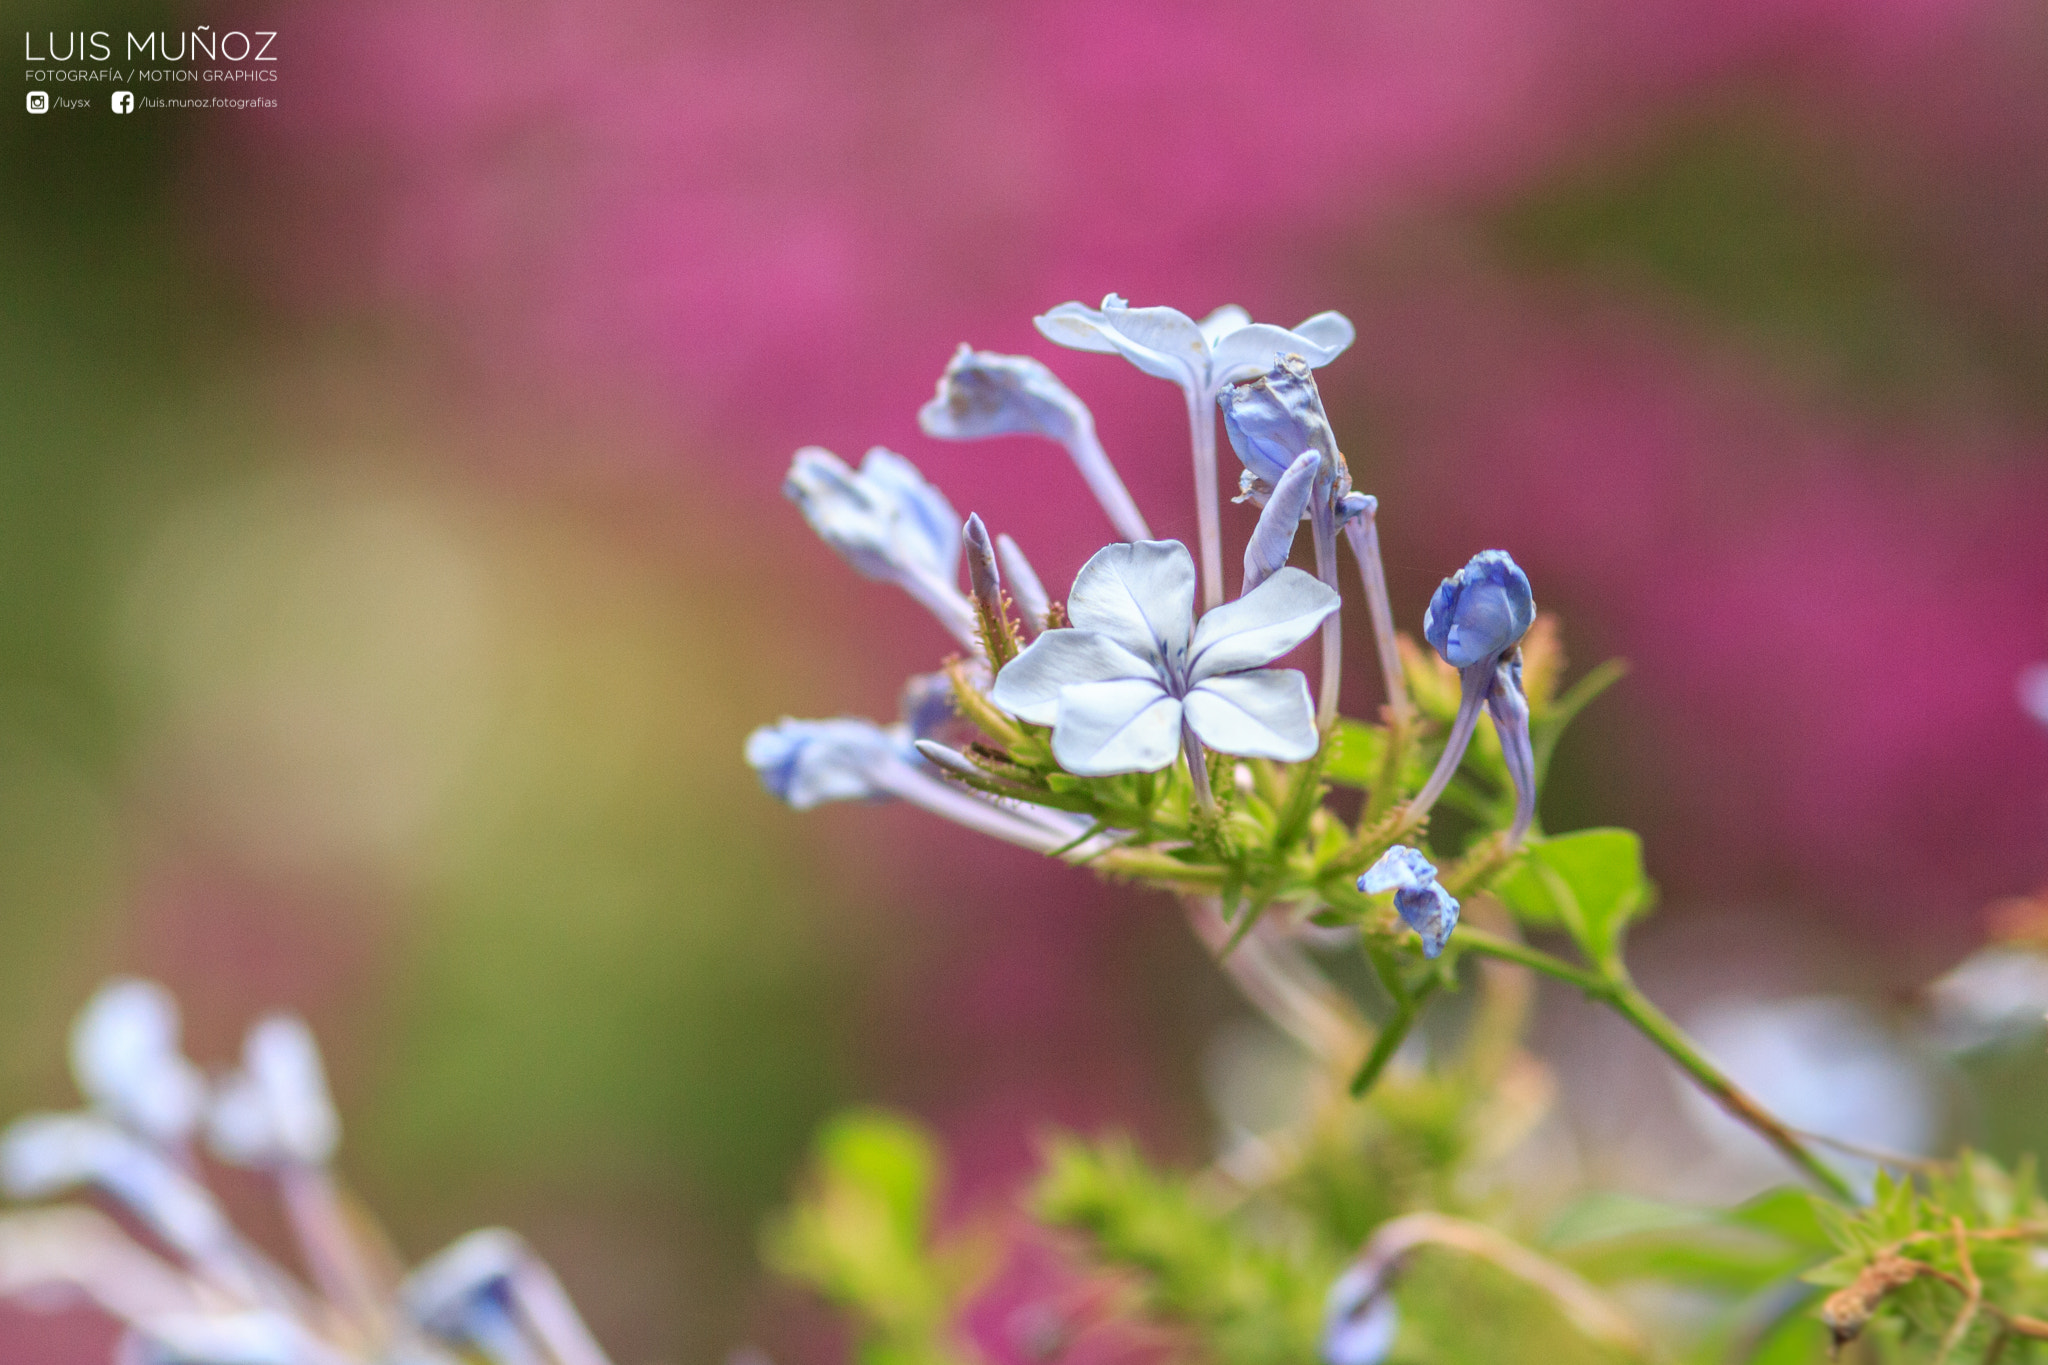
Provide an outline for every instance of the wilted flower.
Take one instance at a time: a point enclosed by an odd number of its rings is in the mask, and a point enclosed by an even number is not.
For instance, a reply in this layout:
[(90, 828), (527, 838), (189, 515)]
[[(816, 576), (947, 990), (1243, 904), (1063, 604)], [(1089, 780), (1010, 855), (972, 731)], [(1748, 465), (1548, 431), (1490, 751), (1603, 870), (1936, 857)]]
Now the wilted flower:
[(1012, 434), (1038, 435), (1063, 444), (1120, 535), (1131, 540), (1151, 539), (1151, 532), (1101, 446), (1090, 411), (1043, 363), (1033, 358), (975, 351), (963, 343), (939, 379), (937, 394), (918, 412), (921, 430), (939, 439), (970, 440)]
[(1528, 579), (1506, 551), (1488, 550), (1474, 556), (1457, 574), (1442, 581), (1426, 611), (1424, 637), (1462, 675), (1461, 702), (1434, 773), (1409, 806), (1417, 818), (1428, 811), (1451, 779), (1464, 755), (1483, 705), (1493, 718), (1516, 791), (1518, 812), (1508, 838), (1518, 842), (1533, 818), (1536, 797), (1533, 751), (1528, 729), (1529, 709), (1522, 691), (1519, 661), (1514, 652), (1534, 621), (1535, 609)]
[(1067, 608), (1074, 628), (1045, 632), (997, 675), (991, 701), (1027, 722), (1053, 726), (1053, 756), (1070, 772), (1087, 775), (1156, 770), (1171, 764), (1186, 732), (1223, 753), (1297, 761), (1313, 756), (1319, 743), (1305, 682), (1298, 671), (1265, 667), (1304, 640), (1338, 605), (1337, 594), (1300, 570), (1283, 569), (1246, 596), (1193, 620), (1194, 569), (1186, 548), (1173, 540), (1111, 545), (1091, 558), (1077, 577)]
[(1326, 479), (1334, 477), (1348, 485), (1338, 448), (1308, 363), (1298, 355), (1281, 355), (1266, 372), (1253, 379), (1225, 386), (1217, 396), (1227, 436), (1244, 467), (1240, 495), (1261, 502), (1264, 489), (1269, 489), (1304, 450), (1321, 454)]
[(1070, 301), (1034, 319), (1042, 334), (1060, 344), (1091, 352), (1120, 354), (1147, 373), (1180, 384), (1187, 401), (1193, 449), (1205, 603), (1212, 610), (1223, 597), (1213, 405), (1224, 386), (1262, 373), (1281, 355), (1299, 355), (1309, 367), (1327, 364), (1352, 344), (1356, 330), (1342, 314), (1325, 311), (1290, 329), (1254, 323), (1242, 308), (1226, 305), (1198, 323), (1176, 309), (1165, 307), (1131, 308), (1123, 298), (1111, 293), (1097, 310)]
[[(116, 1224), (88, 1207), (58, 1206), (0, 1214), (0, 1292), (34, 1301), (80, 1294), (125, 1323), (126, 1334), (114, 1357), (125, 1365), (459, 1365), (477, 1352), (500, 1365), (607, 1365), (605, 1357), (550, 1272), (510, 1234), (496, 1230), (471, 1235), (403, 1281), (386, 1271), (383, 1247), (369, 1242), (326, 1165), (339, 1133), (311, 1032), (298, 1019), (276, 1015), (251, 1030), (243, 1069), (209, 1098), (202, 1080), (198, 1094), (218, 1156), (264, 1169), (275, 1177), (313, 1287), (298, 1282), (237, 1233), (179, 1150), (185, 1131), (167, 1138), (163, 1123), (138, 1122), (125, 1098), (144, 1085), (151, 1094), (200, 1073), (176, 1050), (176, 1006), (160, 986), (125, 979), (111, 983), (84, 1009), (74, 1033), (74, 1065), (100, 1112), (30, 1115), (0, 1134), (0, 1177), (15, 1198), (43, 1198), (83, 1186), (96, 1187), (137, 1218), (176, 1259), (175, 1263), (136, 1243)], [(123, 1084), (110, 1099), (105, 1064), (117, 1027), (154, 1041), (128, 1050)], [(497, 1249), (491, 1275), (452, 1276), (450, 1268), (475, 1264), (479, 1245)], [(448, 1292), (458, 1277), (468, 1294)]]
[(976, 650), (973, 610), (957, 585), (961, 546), (961, 520), (948, 501), (907, 459), (880, 446), (870, 449), (857, 473), (823, 447), (800, 448), (784, 480), (784, 494), (796, 503), (816, 532), (865, 577), (899, 585), (921, 603), (965, 646)]
[(1388, 849), (1358, 880), (1358, 889), (1371, 895), (1393, 890), (1396, 910), (1404, 921), (1421, 936), (1424, 955), (1431, 959), (1439, 956), (1459, 917), (1459, 902), (1435, 880), (1437, 870), (1418, 849), (1398, 844)]

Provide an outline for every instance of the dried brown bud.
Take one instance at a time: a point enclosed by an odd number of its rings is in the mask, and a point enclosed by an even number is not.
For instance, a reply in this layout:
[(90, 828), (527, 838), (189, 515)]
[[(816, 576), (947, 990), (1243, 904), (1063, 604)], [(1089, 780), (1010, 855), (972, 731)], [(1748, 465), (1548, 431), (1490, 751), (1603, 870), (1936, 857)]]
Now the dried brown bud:
[(1850, 1285), (1829, 1296), (1823, 1303), (1820, 1316), (1832, 1333), (1832, 1354), (1859, 1335), (1888, 1293), (1911, 1282), (1927, 1268), (1920, 1263), (1888, 1253), (1868, 1265)]

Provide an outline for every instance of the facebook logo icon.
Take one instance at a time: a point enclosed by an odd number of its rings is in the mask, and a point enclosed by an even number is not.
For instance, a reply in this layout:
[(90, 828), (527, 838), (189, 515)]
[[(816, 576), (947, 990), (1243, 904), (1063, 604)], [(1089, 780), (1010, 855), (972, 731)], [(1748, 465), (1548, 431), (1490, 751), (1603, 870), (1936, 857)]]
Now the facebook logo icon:
[(113, 112), (117, 114), (124, 114), (131, 113), (134, 108), (134, 96), (131, 92), (123, 91), (112, 92), (111, 99), (111, 107)]

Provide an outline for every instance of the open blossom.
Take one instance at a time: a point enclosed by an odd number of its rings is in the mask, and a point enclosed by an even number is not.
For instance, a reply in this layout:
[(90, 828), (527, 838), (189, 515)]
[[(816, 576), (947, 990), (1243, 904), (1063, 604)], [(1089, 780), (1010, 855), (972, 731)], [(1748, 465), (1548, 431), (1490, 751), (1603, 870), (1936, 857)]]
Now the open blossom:
[(1184, 727), (1203, 743), (1223, 753), (1297, 761), (1313, 756), (1319, 741), (1305, 681), (1297, 670), (1266, 667), (1307, 638), (1339, 604), (1336, 593), (1300, 570), (1283, 569), (1248, 594), (1193, 621), (1195, 578), (1191, 557), (1179, 542), (1157, 541), (1110, 545), (1090, 559), (1077, 578), (1067, 605), (1073, 628), (1045, 632), (998, 674), (990, 699), (1024, 721), (1053, 727), (1053, 755), (1066, 770), (1086, 776), (1157, 770), (1168, 766), (1182, 746)]
[(1436, 881), (1437, 870), (1419, 850), (1403, 844), (1388, 849), (1358, 880), (1358, 889), (1371, 895), (1393, 890), (1396, 909), (1404, 922), (1421, 936), (1424, 955), (1430, 959), (1439, 956), (1458, 920), (1460, 903)]
[[(386, 1249), (369, 1239), (327, 1166), (340, 1131), (310, 1030), (296, 1018), (275, 1015), (251, 1030), (241, 1071), (211, 1090), (201, 1078), (190, 1121), (174, 1132), (133, 1102), (136, 1094), (182, 1093), (199, 1071), (177, 1051), (176, 1004), (155, 984), (122, 979), (103, 988), (81, 1015), (72, 1035), (74, 1067), (93, 1109), (20, 1118), (0, 1136), (0, 1181), (16, 1199), (41, 1199), (95, 1187), (150, 1231), (171, 1259), (134, 1241), (117, 1223), (85, 1205), (46, 1206), (0, 1213), (0, 1293), (36, 1303), (83, 1297), (121, 1321), (127, 1330), (114, 1358), (123, 1365), (457, 1365), (480, 1358), (511, 1365), (607, 1365), (606, 1358), (551, 1272), (512, 1234), (494, 1229), (469, 1235), (404, 1279), (386, 1271)], [(302, 1284), (238, 1233), (195, 1172), (182, 1143), (202, 1113), (217, 1158), (262, 1169), (274, 1178), (311, 1284)]]
[(1350, 347), (1356, 331), (1341, 314), (1325, 311), (1290, 329), (1254, 323), (1243, 309), (1229, 304), (1198, 323), (1176, 309), (1165, 307), (1131, 308), (1123, 298), (1111, 293), (1097, 310), (1070, 301), (1034, 319), (1041, 333), (1057, 343), (1087, 351), (1122, 355), (1147, 373), (1179, 384), (1186, 398), (1192, 445), (1204, 603), (1212, 610), (1223, 601), (1214, 406), (1224, 386), (1259, 375), (1283, 355), (1299, 355), (1306, 366), (1324, 365)]
[(1290, 329), (1252, 322), (1245, 310), (1232, 304), (1219, 308), (1199, 322), (1171, 307), (1132, 308), (1120, 295), (1109, 294), (1097, 310), (1073, 301), (1057, 306), (1035, 320), (1041, 333), (1058, 344), (1092, 352), (1120, 354), (1149, 374), (1176, 382), (1207, 406), (1222, 386), (1263, 372), (1279, 355), (1296, 354), (1312, 367), (1327, 364), (1350, 346), (1356, 334), (1351, 322), (1338, 312), (1321, 312)]

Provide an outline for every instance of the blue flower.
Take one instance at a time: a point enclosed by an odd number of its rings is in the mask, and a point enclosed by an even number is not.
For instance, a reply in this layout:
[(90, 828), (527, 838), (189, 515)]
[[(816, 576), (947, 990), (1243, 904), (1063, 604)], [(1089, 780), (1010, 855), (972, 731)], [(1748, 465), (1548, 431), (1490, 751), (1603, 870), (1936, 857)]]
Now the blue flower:
[(1488, 550), (1474, 556), (1457, 574), (1442, 581), (1428, 606), (1424, 626), (1425, 639), (1454, 667), (1464, 669), (1491, 658), (1496, 660), (1514, 647), (1533, 624), (1535, 611), (1529, 580), (1506, 551)]
[(1461, 702), (1434, 773), (1409, 806), (1412, 817), (1425, 815), (1452, 778), (1468, 747), (1482, 706), (1493, 720), (1516, 792), (1517, 806), (1508, 841), (1518, 842), (1533, 820), (1536, 800), (1534, 759), (1529, 730), (1529, 708), (1522, 687), (1518, 644), (1534, 622), (1535, 610), (1529, 580), (1506, 551), (1488, 550), (1474, 556), (1463, 569), (1440, 584), (1425, 615), (1424, 638), (1461, 674)]
[(174, 1145), (188, 1138), (203, 1113), (206, 1087), (202, 1073), (179, 1050), (179, 1011), (169, 992), (154, 982), (122, 977), (103, 985), (80, 1014), (71, 1034), (71, 1061), (80, 1089), (100, 1111), (155, 1142)]
[(1207, 406), (1222, 386), (1263, 372), (1279, 355), (1296, 354), (1312, 367), (1327, 364), (1350, 346), (1356, 331), (1343, 314), (1325, 311), (1289, 329), (1253, 322), (1242, 308), (1227, 304), (1198, 323), (1171, 307), (1132, 308), (1120, 295), (1109, 294), (1097, 310), (1075, 302), (1063, 304), (1034, 319), (1041, 333), (1056, 343), (1086, 351), (1122, 355), (1147, 373), (1176, 382)]
[(1090, 559), (1077, 577), (1068, 605), (1073, 628), (1045, 632), (998, 673), (990, 700), (1024, 721), (1053, 727), (1053, 755), (1068, 772), (1093, 776), (1164, 769), (1183, 745), (1183, 729), (1219, 752), (1300, 762), (1314, 754), (1319, 742), (1305, 681), (1296, 670), (1265, 667), (1307, 638), (1339, 606), (1337, 593), (1300, 570), (1282, 569), (1254, 591), (1193, 621), (1194, 567), (1186, 548), (1176, 541), (1110, 545)]
[(1043, 436), (1064, 446), (1121, 537), (1132, 540), (1151, 539), (1151, 533), (1102, 447), (1089, 409), (1041, 362), (1033, 358), (975, 351), (963, 343), (941, 376), (936, 395), (918, 412), (921, 430), (938, 439), (971, 440), (1014, 434)]
[(1354, 1264), (1333, 1282), (1327, 1298), (1321, 1349), (1325, 1365), (1380, 1365), (1387, 1357), (1399, 1332), (1399, 1316), (1386, 1272), (1378, 1265)]
[(973, 610), (957, 586), (962, 520), (945, 498), (907, 459), (879, 446), (869, 451), (857, 473), (830, 452), (817, 446), (798, 450), (784, 481), (784, 494), (796, 503), (816, 532), (865, 577), (899, 585), (930, 610), (953, 635), (970, 649), (976, 649)]
[(1325, 311), (1291, 329), (1253, 323), (1244, 309), (1226, 305), (1198, 323), (1177, 310), (1165, 307), (1131, 308), (1123, 298), (1111, 293), (1096, 310), (1072, 301), (1034, 319), (1042, 334), (1059, 344), (1097, 353), (1121, 354), (1145, 372), (1180, 385), (1187, 403), (1192, 443), (1204, 601), (1211, 610), (1223, 603), (1220, 515), (1218, 501), (1214, 403), (1223, 386), (1261, 374), (1281, 355), (1299, 355), (1308, 366), (1325, 365), (1350, 346), (1356, 331), (1343, 315)]
[(774, 725), (757, 728), (746, 740), (745, 757), (770, 792), (799, 811), (832, 801), (886, 799), (892, 794), (883, 781), (890, 767), (906, 763), (912, 741), (906, 726), (882, 727), (863, 719), (798, 720), (786, 718)]
[(1388, 849), (1358, 880), (1358, 890), (1370, 894), (1394, 891), (1396, 909), (1404, 921), (1421, 936), (1424, 957), (1437, 958), (1458, 921), (1459, 903), (1436, 881), (1436, 869), (1418, 849), (1400, 844)]

